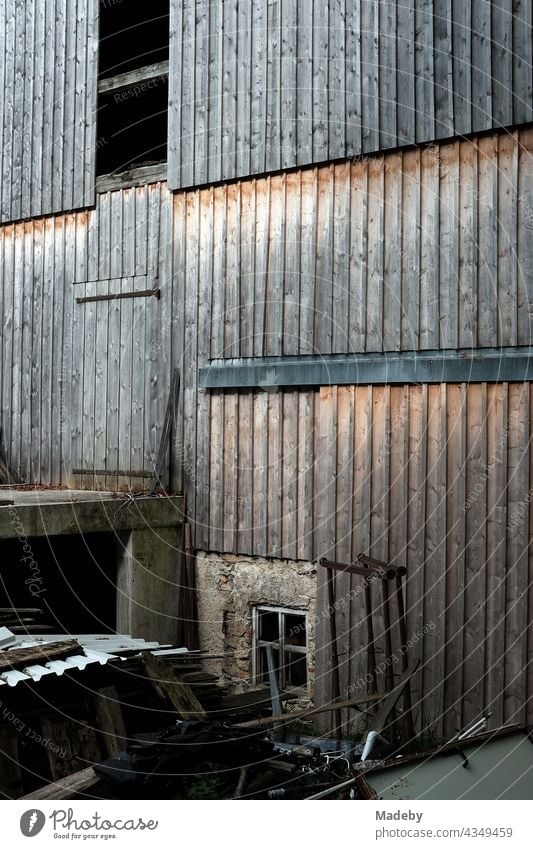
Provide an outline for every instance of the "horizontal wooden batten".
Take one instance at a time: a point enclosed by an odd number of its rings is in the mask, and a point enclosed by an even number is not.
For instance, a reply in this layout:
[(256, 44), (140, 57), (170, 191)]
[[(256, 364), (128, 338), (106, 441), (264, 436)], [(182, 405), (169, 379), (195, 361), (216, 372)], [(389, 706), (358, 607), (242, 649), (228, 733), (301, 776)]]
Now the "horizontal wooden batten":
[(452, 351), (389, 352), (379, 354), (326, 355), (317, 357), (260, 358), (248, 360), (218, 361), (199, 369), (199, 387), (209, 389), (225, 389), (287, 387), (308, 387), (334, 385), (487, 382), (517, 382), (533, 380), (533, 349), (528, 346), (521, 348), (494, 348)]

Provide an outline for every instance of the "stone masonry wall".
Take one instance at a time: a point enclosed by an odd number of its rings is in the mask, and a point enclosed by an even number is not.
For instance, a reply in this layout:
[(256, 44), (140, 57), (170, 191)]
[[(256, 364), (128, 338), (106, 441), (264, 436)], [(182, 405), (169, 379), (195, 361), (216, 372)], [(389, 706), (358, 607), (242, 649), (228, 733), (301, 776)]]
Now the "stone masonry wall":
[(244, 691), (254, 686), (252, 680), (252, 610), (255, 605), (265, 604), (302, 610), (307, 612), (308, 690), (309, 699), (313, 697), (315, 641), (316, 565), (307, 562), (265, 559), (226, 554), (198, 552), (196, 562), (196, 577), (200, 626), (200, 647), (211, 653), (227, 654), (223, 659), (210, 661), (209, 669), (219, 675), (221, 682), (236, 692)]

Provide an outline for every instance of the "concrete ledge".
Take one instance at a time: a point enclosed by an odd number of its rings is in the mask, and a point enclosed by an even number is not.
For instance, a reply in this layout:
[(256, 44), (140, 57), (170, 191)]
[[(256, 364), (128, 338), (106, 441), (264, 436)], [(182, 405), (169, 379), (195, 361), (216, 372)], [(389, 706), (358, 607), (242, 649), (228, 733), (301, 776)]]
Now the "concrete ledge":
[(13, 500), (13, 505), (0, 506), (0, 539), (14, 538), (22, 536), (31, 537), (98, 532), (115, 532), (130, 530), (166, 527), (181, 524), (184, 519), (183, 513), (184, 503), (183, 496), (156, 497), (144, 496), (132, 500), (109, 493), (85, 491), (51, 490), (27, 492), (7, 489), (2, 492), (2, 498)]

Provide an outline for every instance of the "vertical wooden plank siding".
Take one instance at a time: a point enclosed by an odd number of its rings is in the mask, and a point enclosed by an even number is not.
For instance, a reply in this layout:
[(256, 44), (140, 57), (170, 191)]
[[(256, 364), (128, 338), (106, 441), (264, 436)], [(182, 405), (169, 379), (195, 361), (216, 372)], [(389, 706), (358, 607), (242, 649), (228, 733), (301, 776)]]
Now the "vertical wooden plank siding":
[(1, 0), (0, 11), (5, 35), (1, 65), (2, 93), (0, 100), (0, 137), (2, 141), (2, 156), (0, 200), (0, 223), (79, 208), (94, 202), (95, 159), (95, 111), (97, 76), (97, 40), (98, 0), (57, 0), (44, 4), (36, 4), (30, 0)]
[(397, 5), (376, 0), (336, 0), (326, 4), (317, 0), (254, 0), (251, 4), (222, 0), (197, 6), (194, 0), (171, 0), (169, 185), (174, 189), (331, 160), (476, 132), (530, 121), (533, 113), (531, 3), (502, 0), (403, 0)]

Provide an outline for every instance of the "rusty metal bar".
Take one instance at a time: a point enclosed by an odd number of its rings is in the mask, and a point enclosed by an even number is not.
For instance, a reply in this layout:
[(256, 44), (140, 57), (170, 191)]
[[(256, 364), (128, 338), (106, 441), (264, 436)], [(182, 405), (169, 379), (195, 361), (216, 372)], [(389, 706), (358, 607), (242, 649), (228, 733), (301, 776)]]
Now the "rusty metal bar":
[[(407, 630), (402, 582), (401, 576), (398, 575), (396, 579), (396, 599), (398, 610), (399, 625), (401, 645), (402, 668), (405, 673), (408, 667), (407, 646)], [(414, 739), (415, 733), (412, 706), (410, 681), (408, 682), (404, 692), (405, 718), (405, 729), (406, 739), (410, 741)]]
[(407, 571), (405, 567), (399, 566), (375, 559), (363, 554), (358, 554), (357, 561), (370, 568), (383, 571), (388, 579), (392, 579), (392, 577), (401, 576), (405, 575)]
[[(330, 632), (331, 652), (331, 700), (334, 702), (340, 700), (340, 682), (337, 637), (335, 610), (335, 576), (332, 570), (328, 568), (327, 576)], [(334, 730), (336, 739), (341, 739), (342, 723), (341, 710), (336, 708), (334, 712)]]
[(145, 470), (124, 470), (108, 469), (104, 470), (100, 469), (73, 469), (71, 474), (84, 476), (87, 475), (101, 475), (127, 477), (144, 477), (148, 478), (152, 477), (153, 472)]
[(76, 298), (76, 303), (80, 304), (84, 303), (116, 300), (121, 299), (126, 299), (146, 297), (153, 297), (160, 298), (160, 289), (157, 288), (150, 289), (131, 292), (103, 295), (99, 295)]

